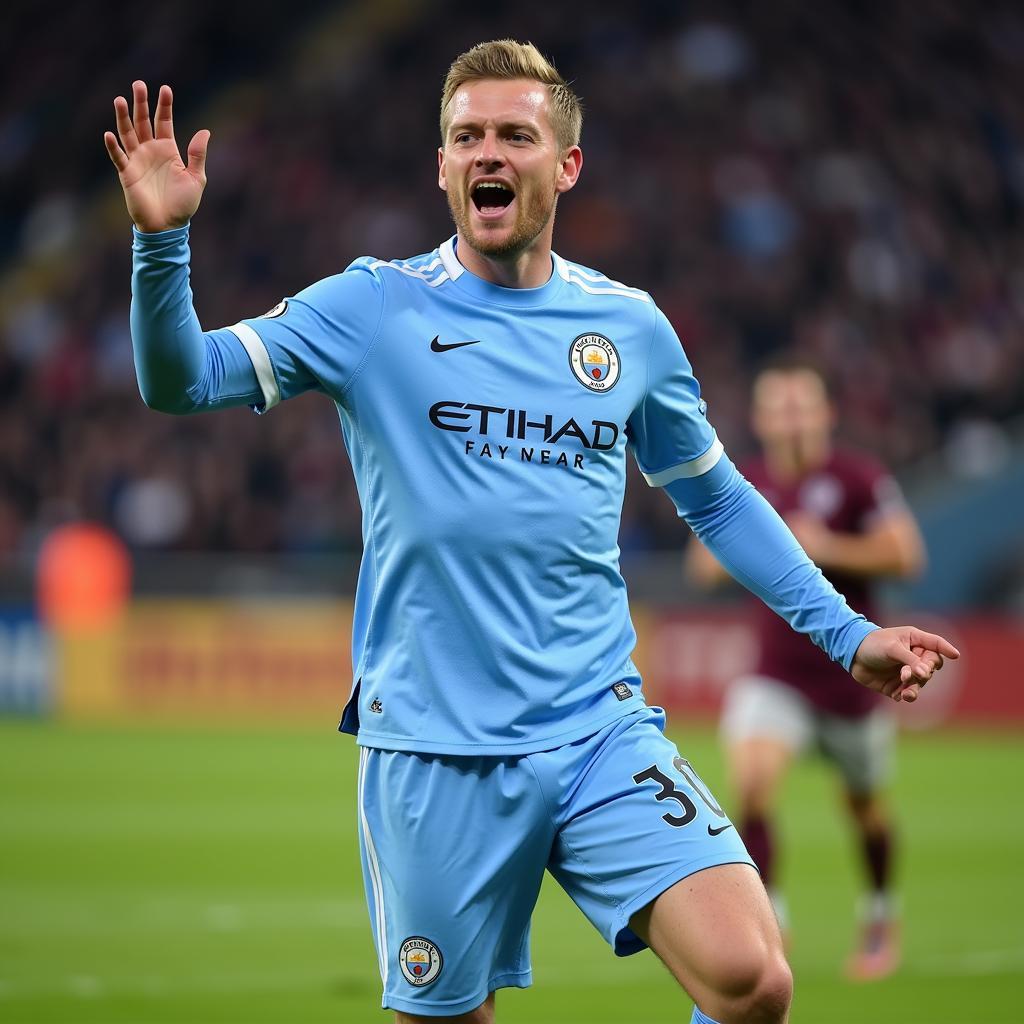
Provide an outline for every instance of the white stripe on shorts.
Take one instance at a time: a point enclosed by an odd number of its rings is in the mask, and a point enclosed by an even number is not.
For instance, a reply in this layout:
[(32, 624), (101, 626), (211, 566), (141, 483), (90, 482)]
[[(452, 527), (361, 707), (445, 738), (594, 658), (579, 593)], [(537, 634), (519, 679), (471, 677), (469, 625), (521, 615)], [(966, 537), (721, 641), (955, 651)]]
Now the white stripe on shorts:
[(361, 747), (360, 754), (358, 798), (360, 819), (366, 849), (371, 881), (374, 897), (379, 971), (382, 979), (385, 993), (387, 989), (388, 975), (388, 952), (386, 922), (384, 906), (383, 889), (377, 857), (364, 808), (364, 795), (366, 763), (368, 756), (368, 748)]

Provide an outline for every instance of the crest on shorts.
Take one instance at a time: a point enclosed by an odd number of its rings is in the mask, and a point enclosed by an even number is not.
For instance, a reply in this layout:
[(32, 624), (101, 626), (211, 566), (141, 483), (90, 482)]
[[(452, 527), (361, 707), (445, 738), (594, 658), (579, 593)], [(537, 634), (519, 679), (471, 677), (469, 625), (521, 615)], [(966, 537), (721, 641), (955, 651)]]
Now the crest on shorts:
[(575, 338), (570, 347), (569, 360), (572, 371), (577, 380), (591, 391), (602, 392), (610, 390), (618, 380), (620, 372), (620, 362), (618, 353), (613, 343), (603, 335), (588, 332)]
[(437, 945), (422, 936), (411, 936), (403, 942), (400, 949), (399, 964), (404, 977), (412, 986), (421, 987), (430, 984), (439, 976), (443, 966), (443, 957)]

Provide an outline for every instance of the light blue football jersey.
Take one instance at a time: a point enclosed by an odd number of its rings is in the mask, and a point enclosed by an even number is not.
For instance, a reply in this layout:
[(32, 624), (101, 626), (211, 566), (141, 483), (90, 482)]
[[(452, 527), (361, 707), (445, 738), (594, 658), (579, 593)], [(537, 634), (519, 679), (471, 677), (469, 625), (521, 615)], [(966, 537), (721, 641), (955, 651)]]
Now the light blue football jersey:
[(451, 240), (429, 255), (403, 261), (358, 260), (343, 273), (318, 283), (259, 318), (204, 333), (188, 287), (188, 226), (153, 234), (135, 232), (131, 318), (133, 347), (141, 394), (149, 406), (176, 415), (251, 403), (260, 412), (303, 390), (323, 390), (337, 405), (362, 504), (364, 551), (354, 615), (355, 685), (341, 725), (369, 747), (448, 754), (496, 754), (545, 750), (591, 734), (644, 703), (630, 656), (635, 640), (618, 565), (617, 536), (629, 445), (650, 485), (663, 486), (686, 521), (734, 576), (847, 669), (873, 624), (852, 610), (808, 558), (773, 508), (739, 475), (709, 426), (689, 364), (671, 327), (647, 295), (553, 255), (551, 278), (539, 289), (505, 289), (480, 280), (461, 267)]
[(321, 390), (336, 402), (362, 505), (364, 550), (355, 604), (353, 647), (355, 686), (342, 726), (367, 746), (429, 752), (501, 753), (545, 749), (589, 734), (641, 704), (638, 673), (630, 658), (636, 639), (619, 570), (617, 541), (629, 444), (650, 481), (709, 470), (722, 454), (679, 339), (649, 295), (554, 255), (550, 281), (535, 289), (506, 289), (477, 278), (458, 262), (453, 238), (428, 255), (389, 262), (366, 258), (286, 300), (264, 317), (246, 320), (231, 329), (247, 349), (260, 381), (266, 408), (307, 389)]

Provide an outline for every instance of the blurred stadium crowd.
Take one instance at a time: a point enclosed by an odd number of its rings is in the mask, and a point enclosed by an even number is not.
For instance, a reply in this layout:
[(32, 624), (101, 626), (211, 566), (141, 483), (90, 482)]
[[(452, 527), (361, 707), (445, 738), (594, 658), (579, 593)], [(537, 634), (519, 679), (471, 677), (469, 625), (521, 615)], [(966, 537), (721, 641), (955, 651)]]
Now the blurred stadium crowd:
[[(147, 411), (136, 393), (128, 333), (130, 226), (100, 136), (112, 123), (111, 100), (137, 78), (174, 85), (181, 147), (199, 126), (213, 129), (207, 193), (192, 228), (193, 288), (204, 327), (234, 324), (367, 253), (388, 259), (429, 250), (452, 231), (436, 182), (437, 96), (450, 58), (480, 39), (507, 35), (534, 40), (574, 82), (585, 103), (583, 178), (560, 206), (554, 244), (566, 256), (651, 291), (683, 338), (709, 402), (709, 415), (736, 456), (747, 445), (746, 406), (750, 375), (763, 358), (788, 349), (815, 355), (833, 376), (845, 435), (900, 468), (942, 451), (951, 472), (980, 473), (997, 469), (1010, 421), (1024, 410), (1024, 14), (1013, 4), (966, 5), (938, 0), (844, 3), (591, 3), (578, 9), (524, 1), (507, 15), (470, 2), (291, 3), (287, 23), (271, 5), (186, 3), (138, 9), (118, 0), (98, 18), (92, 5), (72, 2), (57, 20), (36, 5), (16, 4), (6, 16), (11, 51), (0, 70), (0, 554), (29, 553), (48, 526), (74, 516), (108, 522), (137, 550), (350, 551), (359, 546), (360, 515), (333, 408), (322, 396), (306, 396), (259, 420), (243, 409), (184, 421)], [(641, 485), (628, 491), (622, 534), (627, 552), (679, 545), (682, 535), (670, 503)]]

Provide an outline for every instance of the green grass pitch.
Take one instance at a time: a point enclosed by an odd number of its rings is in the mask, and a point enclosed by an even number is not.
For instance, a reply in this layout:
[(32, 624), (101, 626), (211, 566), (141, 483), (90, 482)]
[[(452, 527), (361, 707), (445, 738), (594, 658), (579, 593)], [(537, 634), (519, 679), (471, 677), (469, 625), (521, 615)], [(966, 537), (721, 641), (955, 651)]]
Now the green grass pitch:
[[(88, 729), (27, 722), (0, 722), (0, 1021), (90, 1024), (386, 1022), (359, 877), (354, 795), (356, 746), (330, 730)], [(794, 922), (795, 1024), (909, 1022), (992, 1024), (1024, 1021), (1024, 817), (1020, 795), (1024, 766), (1020, 734), (904, 736), (893, 798), (902, 819), (902, 890), (906, 922), (906, 964), (899, 976), (861, 987), (842, 982), (838, 969), (849, 945), (858, 872), (828, 774), (813, 762), (800, 766), (789, 784), (783, 822), (786, 878)], [(650, 953), (618, 961), (556, 885), (546, 885), (533, 923), (534, 988), (498, 994), (501, 1024), (677, 1024), (688, 1019), (689, 1002)], [(709, 730), (676, 730), (675, 739), (716, 791), (722, 792), (720, 758)]]

